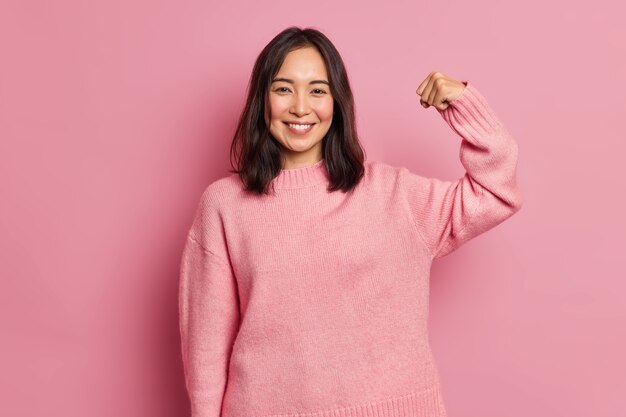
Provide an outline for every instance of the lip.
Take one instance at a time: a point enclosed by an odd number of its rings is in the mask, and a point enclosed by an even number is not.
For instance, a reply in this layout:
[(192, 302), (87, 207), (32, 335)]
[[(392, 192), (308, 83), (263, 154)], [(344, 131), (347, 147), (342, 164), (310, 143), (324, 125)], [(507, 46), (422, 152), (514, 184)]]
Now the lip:
[[(297, 135), (304, 135), (311, 131), (316, 124), (317, 123), (310, 123), (311, 125), (308, 129), (304, 130), (297, 130), (289, 126), (289, 122), (284, 122), (287, 127), (289, 130), (291, 132)], [(297, 124), (309, 124), (307, 123), (294, 123)]]

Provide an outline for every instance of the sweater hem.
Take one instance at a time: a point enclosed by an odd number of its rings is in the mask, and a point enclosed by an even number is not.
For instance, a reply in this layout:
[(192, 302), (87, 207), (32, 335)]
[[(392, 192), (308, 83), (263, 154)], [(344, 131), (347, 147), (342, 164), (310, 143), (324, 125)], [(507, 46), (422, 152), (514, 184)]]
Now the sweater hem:
[(298, 412), (278, 414), (267, 414), (251, 415), (246, 417), (447, 417), (446, 411), (441, 392), (440, 387), (436, 385), (424, 390), (417, 390), (406, 394), (368, 403), (311, 412)]

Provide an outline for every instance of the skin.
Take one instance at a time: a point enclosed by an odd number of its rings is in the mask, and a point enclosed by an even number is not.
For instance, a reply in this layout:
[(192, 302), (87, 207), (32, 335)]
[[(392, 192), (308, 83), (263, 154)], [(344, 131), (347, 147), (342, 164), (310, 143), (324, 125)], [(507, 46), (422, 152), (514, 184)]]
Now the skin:
[(450, 102), (457, 98), (463, 91), (465, 87), (463, 83), (453, 79), (437, 71), (433, 71), (418, 86), (416, 92), (420, 97), (420, 103), (425, 108), (432, 106), (439, 110), (444, 110), (448, 107)]
[[(322, 159), (322, 140), (331, 126), (333, 115), (333, 98), (329, 84), (310, 82), (316, 80), (329, 82), (325, 64), (322, 57), (314, 47), (306, 47), (288, 53), (274, 79), (281, 78), (293, 80), (293, 83), (286, 81), (278, 81), (272, 82), (269, 92), (269, 100), (271, 112), (271, 121), (266, 111), (265, 122), (270, 124), (270, 131), (272, 135), (281, 145), (282, 165), (283, 169), (297, 168), (314, 164)], [(294, 134), (284, 122), (314, 123), (312, 130), (304, 135)]]

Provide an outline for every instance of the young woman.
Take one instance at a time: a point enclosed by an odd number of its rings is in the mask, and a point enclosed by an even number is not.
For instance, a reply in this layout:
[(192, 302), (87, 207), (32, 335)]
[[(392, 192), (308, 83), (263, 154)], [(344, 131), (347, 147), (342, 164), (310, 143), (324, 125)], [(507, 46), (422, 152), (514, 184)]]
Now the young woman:
[(521, 208), (521, 195), (516, 183), (517, 145), (474, 85), (433, 71), (416, 89), (424, 108), (433, 106), (461, 140), (459, 157), (467, 173), (455, 182), (428, 178), (379, 161), (365, 162), (355, 126), (354, 102), (343, 61), (330, 40), (317, 30), (291, 27), (278, 34), (257, 57), (248, 89), (248, 98), (230, 149), (238, 168), (205, 188), (187, 238), (180, 269), (180, 330), (185, 377), (194, 417), (268, 417), (305, 415), (309, 417), (433, 417), (446, 415), (437, 369), (429, 347), (427, 323), (430, 267), (433, 260), (448, 254), (467, 241), (501, 223)]

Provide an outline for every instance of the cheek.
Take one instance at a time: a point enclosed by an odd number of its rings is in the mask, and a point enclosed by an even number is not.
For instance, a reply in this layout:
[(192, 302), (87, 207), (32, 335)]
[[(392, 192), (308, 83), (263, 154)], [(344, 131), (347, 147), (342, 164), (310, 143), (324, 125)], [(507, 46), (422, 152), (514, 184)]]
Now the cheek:
[(330, 100), (328, 101), (320, 104), (316, 109), (317, 114), (320, 120), (324, 122), (328, 122), (332, 120), (333, 112), (333, 102), (334, 101)]
[[(287, 109), (289, 107), (279, 99), (275, 98), (270, 98), (269, 102), (269, 106), (271, 110), (272, 116), (272, 120), (275, 121), (279, 121)], [(267, 120), (267, 115), (266, 118)]]

